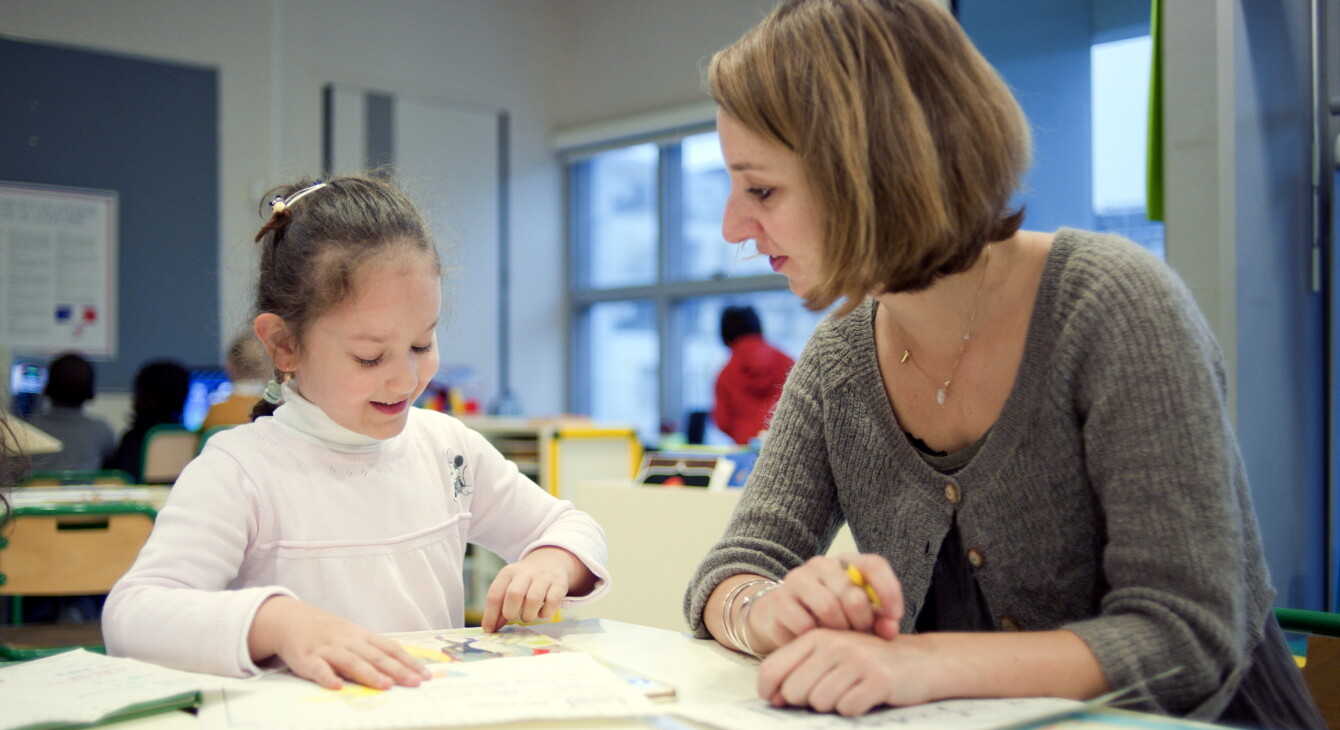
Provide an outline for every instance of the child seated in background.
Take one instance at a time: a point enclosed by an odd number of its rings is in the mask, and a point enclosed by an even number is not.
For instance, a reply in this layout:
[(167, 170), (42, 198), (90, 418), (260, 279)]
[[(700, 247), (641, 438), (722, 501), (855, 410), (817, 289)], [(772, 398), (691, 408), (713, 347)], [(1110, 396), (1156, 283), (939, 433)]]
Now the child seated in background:
[(31, 416), (28, 420), (33, 426), (61, 441), (62, 450), (47, 454), (36, 454), (31, 457), (31, 469), (35, 471), (74, 470), (89, 471), (99, 469), (115, 452), (116, 442), (112, 429), (105, 421), (83, 412), (83, 405), (95, 397), (95, 373), (92, 363), (76, 353), (65, 353), (51, 362), (44, 394), (49, 402), (48, 409)]
[(417, 686), (427, 675), (416, 661), (381, 633), (461, 627), (464, 623), (463, 561), (467, 543), (476, 543), (510, 560), (488, 590), (482, 628), (493, 632), (509, 620), (549, 619), (561, 606), (592, 600), (608, 589), (605, 534), (590, 516), (546, 493), (480, 435), (449, 415), (412, 407), (438, 369), (436, 328), (440, 317), (441, 265), (424, 221), (402, 192), (383, 179), (343, 176), (321, 183), (303, 182), (282, 188), (257, 239), (262, 246), (254, 328), (276, 368), (254, 422), (216, 434), (179, 478), (143, 551), (109, 597), (103, 625), (108, 651), (183, 669), (237, 676), (257, 674), (260, 664), (277, 658), (298, 675), (335, 689), (347, 678), (371, 687)]
[(139, 369), (133, 383), (132, 424), (122, 437), (117, 450), (103, 466), (125, 471), (137, 482), (142, 479), (143, 440), (155, 425), (182, 424), (182, 413), (189, 390), (190, 375), (187, 369), (175, 361), (165, 359), (148, 362)]
[(251, 332), (235, 339), (230, 346), (225, 367), (232, 386), (232, 392), (228, 398), (211, 406), (199, 428), (202, 432), (214, 427), (243, 424), (249, 422), (251, 413), (257, 402), (261, 400), (269, 366), (263, 347)]

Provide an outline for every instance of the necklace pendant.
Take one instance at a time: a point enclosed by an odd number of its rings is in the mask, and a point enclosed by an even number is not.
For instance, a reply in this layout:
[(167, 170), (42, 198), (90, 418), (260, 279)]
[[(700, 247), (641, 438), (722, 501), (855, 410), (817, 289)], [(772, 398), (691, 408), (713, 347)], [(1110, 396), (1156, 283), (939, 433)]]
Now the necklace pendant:
[(946, 388), (942, 387), (937, 389), (936, 396), (936, 400), (938, 405), (943, 406), (945, 402), (946, 398)]
[(910, 355), (910, 350), (905, 350), (900, 360), (900, 364), (905, 362), (909, 359)]

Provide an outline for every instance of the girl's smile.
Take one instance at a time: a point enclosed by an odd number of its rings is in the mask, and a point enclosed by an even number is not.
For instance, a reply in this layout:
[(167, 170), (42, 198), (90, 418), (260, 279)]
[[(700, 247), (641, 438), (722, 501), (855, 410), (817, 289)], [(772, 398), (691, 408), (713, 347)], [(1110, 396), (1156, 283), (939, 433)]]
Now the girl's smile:
[(404, 410), (409, 404), (409, 400), (403, 400), (393, 403), (384, 403), (373, 401), (372, 405), (376, 410), (389, 415), (394, 415)]

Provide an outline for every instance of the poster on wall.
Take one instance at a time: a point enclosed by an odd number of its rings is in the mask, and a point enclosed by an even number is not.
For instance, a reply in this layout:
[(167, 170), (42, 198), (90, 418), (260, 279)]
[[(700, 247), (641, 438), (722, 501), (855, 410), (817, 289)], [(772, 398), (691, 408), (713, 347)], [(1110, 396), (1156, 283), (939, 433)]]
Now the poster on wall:
[(17, 183), (0, 181), (0, 343), (10, 351), (46, 355), (74, 349), (92, 358), (110, 358), (116, 355), (116, 282), (118, 197), (114, 191)]

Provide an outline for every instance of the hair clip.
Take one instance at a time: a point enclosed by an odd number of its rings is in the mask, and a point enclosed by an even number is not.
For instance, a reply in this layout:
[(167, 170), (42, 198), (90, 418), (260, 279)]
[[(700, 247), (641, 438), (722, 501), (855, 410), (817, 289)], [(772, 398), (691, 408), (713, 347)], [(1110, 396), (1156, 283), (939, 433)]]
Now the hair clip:
[(303, 197), (327, 185), (325, 182), (319, 182), (300, 190), (286, 198), (282, 196), (277, 196), (270, 203), (272, 210), (275, 214), (282, 214), (291, 206)]

